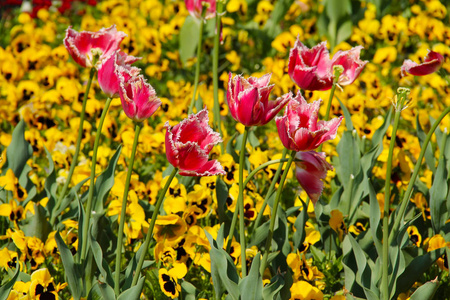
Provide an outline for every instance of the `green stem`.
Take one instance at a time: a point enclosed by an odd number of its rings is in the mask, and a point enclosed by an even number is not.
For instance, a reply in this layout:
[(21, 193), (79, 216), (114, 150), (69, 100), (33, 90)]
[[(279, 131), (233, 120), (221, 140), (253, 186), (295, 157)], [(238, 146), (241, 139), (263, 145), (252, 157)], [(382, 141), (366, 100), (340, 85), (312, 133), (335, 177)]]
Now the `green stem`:
[(277, 212), (279, 204), (281, 197), (281, 193), (283, 189), (284, 183), (288, 174), (290, 170), (291, 165), (294, 160), (296, 153), (295, 151), (291, 151), (291, 154), (289, 159), (284, 170), (279, 186), (277, 190), (276, 198), (272, 209), (272, 213), (270, 221), (268, 236), (267, 236), (264, 255), (263, 256), (261, 264), (260, 271), (261, 276), (263, 276), (267, 264), (268, 256), (270, 252), (271, 246), (274, 230), (275, 221), (277, 218)]
[(244, 182), (244, 188), (253, 177), (261, 170), (270, 165), (275, 164), (283, 163), (288, 161), (288, 159), (279, 159), (275, 160), (272, 160), (262, 164), (253, 170), (247, 177)]
[(401, 109), (396, 109), (396, 111), (394, 119), (394, 123), (391, 136), (389, 149), (388, 156), (386, 173), (385, 186), (384, 206), (383, 223), (383, 236), (382, 259), (382, 282), (381, 284), (382, 298), (388, 300), (389, 298), (388, 271), (389, 267), (389, 244), (388, 240), (389, 234), (389, 219), (390, 197), (391, 184), (390, 183), (391, 179), (393, 150), (394, 150), (396, 137), (396, 133), (400, 119)]
[[(222, 137), (220, 114), (220, 107), (218, 95), (218, 80), (219, 74), (218, 70), (219, 54), (220, 36), (221, 18), (221, 14), (223, 7), (222, 1), (218, 1), (216, 5), (217, 5), (216, 10), (217, 10), (215, 18), (216, 22), (216, 33), (214, 37), (213, 60), (213, 88), (214, 104), (213, 108), (214, 120), (214, 127), (220, 134)], [(223, 143), (220, 144), (222, 152), (224, 154)]]
[[(271, 196), (280, 175), (284, 164), (280, 164), (272, 180), (271, 185), (270, 185), (262, 206), (258, 214), (254, 224), (253, 229), (254, 230), (259, 227), (260, 224), (263, 216), (264, 215), (264, 211), (268, 203), (268, 201)], [(284, 148), (282, 154), (282, 159), (284, 160), (287, 154), (288, 149)]]
[[(289, 160), (287, 159), (280, 159), (276, 160), (273, 160), (262, 164), (252, 171), (247, 177), (244, 182), (244, 190), (248, 183), (254, 176), (256, 173), (268, 166), (273, 164), (282, 163), (283, 163)], [(237, 209), (236, 208), (233, 214), (232, 224), (231, 228), (234, 228), (236, 224), (239, 210)], [(231, 247), (231, 241), (232, 237), (231, 235), (229, 241), (228, 239), (227, 247), (227, 251), (230, 251)], [(266, 198), (262, 207), (263, 212), (267, 204), (267, 200), (270, 197), (267, 197), (267, 199)], [(271, 190), (269, 187), (269, 189), (271, 195)], [(261, 214), (261, 209), (260, 212)]]
[(415, 165), (413, 173), (410, 180), (406, 191), (401, 202), (400, 207), (389, 235), (389, 245), (392, 244), (394, 238), (396, 238), (399, 227), (402, 220), (408, 203), (409, 203), (409, 199), (412, 193), (413, 187), (417, 177), (428, 145), (436, 129), (445, 116), (450, 113), (450, 107), (447, 107), (436, 120), (427, 135), (425, 139), (420, 153), (417, 161)]
[(51, 224), (54, 225), (56, 218), (56, 212), (59, 208), (65, 196), (73, 174), (76, 166), (78, 162), (78, 156), (80, 151), (81, 141), (83, 133), (83, 127), (85, 116), (86, 105), (92, 81), (94, 77), (96, 72), (96, 68), (91, 68), (90, 73), (89, 79), (87, 84), (83, 100), (81, 113), (80, 114), (80, 122), (76, 144), (76, 148), (66, 181), (63, 187), (59, 197), (52, 212), (52, 215), (50, 221)]
[[(246, 250), (245, 229), (245, 225), (244, 220), (245, 222), (244, 205), (244, 180), (243, 176), (245, 160), (245, 156), (247, 139), (248, 135), (249, 127), (246, 126), (244, 132), (241, 148), (240, 154), (239, 167), (239, 189), (238, 204), (240, 217), (239, 220), (240, 244), (241, 248), (241, 260), (242, 278), (247, 277), (246, 262)], [(230, 227), (230, 232), (232, 232), (231, 229)]]
[(142, 268), (145, 256), (151, 239), (153, 235), (153, 231), (156, 221), (158, 215), (166, 193), (173, 179), (178, 172), (178, 168), (174, 168), (161, 193), (155, 205), (148, 231), (144, 243), (141, 247), (144, 247), (139, 259), (134, 277), (133, 276), (132, 286), (135, 286), (139, 278), (140, 273)]
[(89, 226), (92, 210), (92, 203), (95, 186), (94, 179), (95, 181), (95, 174), (98, 148), (101, 135), (102, 127), (110, 105), (112, 98), (108, 98), (103, 109), (96, 135), (94, 144), (93, 153), (91, 161), (91, 167), (90, 182), (85, 214), (86, 214), (83, 223), (83, 240), (81, 246), (82, 246), (80, 259), (85, 260), (88, 247), (88, 243), (89, 239), (88, 237), (89, 231)]
[(324, 120), (327, 121), (328, 121), (330, 115), (332, 100), (333, 99), (336, 88), (337, 83), (333, 83), (333, 85), (330, 94), (327, 104), (326, 114), (325, 115)]
[(196, 98), (197, 90), (199, 81), (200, 71), (201, 51), (202, 47), (202, 43), (204, 24), (204, 15), (206, 11), (207, 10), (204, 10), (201, 21), (200, 19), (199, 37), (197, 49), (197, 58), (195, 75), (194, 90), (192, 98), (189, 107), (188, 114), (192, 114), (194, 105)]
[(116, 260), (114, 282), (114, 288), (116, 296), (118, 296), (120, 292), (120, 275), (121, 263), (123, 240), (124, 227), (126, 215), (126, 208), (130, 183), (136, 151), (140, 132), (142, 126), (142, 122), (136, 122), (135, 131), (135, 135), (130, 159), (128, 169), (123, 196), (122, 203), (120, 219), (118, 232), (116, 254)]

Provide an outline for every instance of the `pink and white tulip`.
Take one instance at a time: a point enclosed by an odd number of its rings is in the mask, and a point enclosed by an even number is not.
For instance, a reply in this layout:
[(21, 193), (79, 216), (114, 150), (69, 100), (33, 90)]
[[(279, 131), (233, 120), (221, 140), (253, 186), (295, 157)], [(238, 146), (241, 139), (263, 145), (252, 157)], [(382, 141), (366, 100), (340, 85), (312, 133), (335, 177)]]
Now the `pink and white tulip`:
[(266, 74), (260, 78), (250, 77), (247, 79), (240, 75), (236, 75), (233, 79), (230, 72), (227, 93), (227, 100), (231, 115), (237, 121), (246, 126), (259, 126), (264, 125), (273, 119), (277, 114), (292, 98), (292, 94), (290, 93), (284, 95), (272, 101), (269, 101), (269, 95), (274, 86), (273, 84), (269, 85), (271, 74)]
[(423, 63), (418, 64), (409, 59), (404, 61), (401, 68), (401, 72), (402, 76), (406, 76), (406, 73), (416, 76), (422, 76), (430, 74), (435, 72), (440, 69), (444, 61), (444, 57), (438, 53), (433, 51), (429, 51), (429, 52), (425, 58)]
[(156, 92), (150, 84), (148, 84), (142, 75), (127, 78), (118, 71), (120, 89), (119, 87), (119, 93), (125, 114), (130, 118), (136, 121), (143, 121), (151, 116), (159, 107), (162, 103), (156, 95)]
[(112, 27), (102, 29), (96, 32), (92, 32), (86, 31), (78, 32), (70, 27), (66, 31), (66, 35), (64, 39), (64, 44), (72, 57), (77, 63), (83, 67), (95, 67), (98, 69), (104, 61), (114, 54), (119, 48), (121, 42), (127, 35), (123, 32), (117, 30), (115, 25), (110, 26)]
[(141, 70), (137, 67), (133, 67), (130, 65), (140, 59), (140, 58), (128, 55), (118, 49), (115, 54), (114, 54), (103, 63), (100, 67), (98, 71), (98, 81), (99, 85), (102, 90), (107, 96), (111, 98), (120, 96), (119, 89), (120, 89), (119, 78), (119, 73), (124, 79), (124, 81), (128, 81), (132, 77), (138, 76)]
[(216, 11), (216, 0), (185, 0), (185, 4), (187, 9), (192, 16), (197, 19), (201, 19), (202, 17), (203, 10), (206, 9), (204, 18), (206, 19), (210, 19), (214, 17), (215, 17)]
[(214, 146), (222, 141), (219, 133), (213, 131), (209, 124), (208, 112), (206, 108), (196, 114), (192, 114), (175, 126), (171, 127), (167, 121), (165, 124), (166, 131), (165, 140), (166, 155), (168, 160), (174, 167), (179, 168), (179, 174), (186, 176), (211, 176), (220, 174), (225, 175), (226, 173), (220, 163), (216, 160), (209, 160), (209, 154)]
[(322, 179), (325, 179), (328, 171), (333, 169), (331, 165), (326, 161), (324, 152), (306, 151), (308, 152), (298, 152), (295, 157), (296, 159), (296, 177), (299, 183), (308, 195), (315, 205), (323, 191), (323, 184)]
[(329, 52), (326, 46), (326, 42), (323, 42), (310, 49), (301, 43), (298, 37), (295, 44), (290, 51), (288, 71), (291, 78), (301, 89), (308, 90), (328, 90), (332, 87), (334, 79), (334, 66), (341, 65), (344, 70), (336, 82), (342, 86), (350, 84), (357, 78), (368, 62), (360, 60), (360, 52), (363, 46), (359, 46), (347, 51), (338, 51), (331, 61)]
[(287, 149), (297, 151), (308, 151), (313, 150), (324, 142), (335, 138), (339, 126), (343, 118), (344, 117), (335, 118), (329, 121), (318, 121), (319, 108), (322, 100), (318, 100), (309, 105), (299, 91), (297, 96), (289, 102), (285, 109), (284, 116), (275, 119), (278, 130), (279, 136), (283, 144)]

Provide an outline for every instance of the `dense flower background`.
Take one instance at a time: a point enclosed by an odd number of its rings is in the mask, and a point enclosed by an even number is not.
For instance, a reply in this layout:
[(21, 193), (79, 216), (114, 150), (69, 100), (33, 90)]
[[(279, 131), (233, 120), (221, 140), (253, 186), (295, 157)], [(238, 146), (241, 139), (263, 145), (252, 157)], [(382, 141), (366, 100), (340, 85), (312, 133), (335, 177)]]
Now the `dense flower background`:
[[(230, 0), (224, 4), (220, 42), (219, 69), (219, 98), (221, 127), (213, 129), (222, 137), (213, 136), (209, 130), (203, 138), (215, 139), (202, 154), (214, 160), (215, 177), (174, 177), (162, 206), (164, 213), (156, 220), (153, 240), (150, 245), (153, 264), (144, 270), (145, 280), (141, 299), (214, 299), (210, 252), (212, 247), (208, 235), (216, 239), (223, 223), (229, 224), (236, 209), (239, 195), (239, 151), (245, 126), (264, 125), (250, 129), (244, 175), (262, 164), (281, 158), (286, 140), (278, 136), (277, 125), (286, 119), (281, 108), (265, 120), (242, 121), (248, 114), (239, 108), (237, 93), (227, 101), (227, 90), (237, 81), (256, 86), (248, 77), (268, 79), (255, 90), (263, 90), (271, 100), (283, 101), (297, 94), (301, 74), (291, 79), (290, 52), (298, 46), (297, 40), (310, 49), (317, 45), (327, 48), (327, 64), (338, 61), (344, 51), (360, 51), (361, 61), (354, 59), (363, 69), (357, 78), (349, 78), (337, 87), (331, 105), (330, 122), (342, 121), (335, 138), (325, 142), (321, 149), (326, 155), (302, 151), (303, 157), (314, 156), (315, 164), (293, 164), (284, 186), (281, 204), (286, 224), (278, 226), (277, 250), (285, 253), (283, 261), (275, 261), (283, 274), (290, 273), (290, 280), (281, 299), (344, 299), (349, 288), (344, 275), (342, 244), (347, 234), (357, 238), (365, 235), (369, 222), (368, 194), (352, 195), (337, 191), (343, 180), (338, 170), (344, 159), (339, 149), (341, 138), (357, 137), (360, 154), (370, 151), (373, 139), (381, 140), (383, 146), (369, 175), (382, 215), (388, 151), (393, 126), (387, 127), (384, 137), (376, 133), (388, 117), (399, 87), (410, 88), (408, 105), (401, 113), (400, 127), (395, 138), (390, 201), (395, 208), (404, 193), (419, 155), (424, 137), (442, 111), (450, 105), (449, 77), (450, 67), (450, 26), (447, 2), (434, 0), (384, 1), (344, 1), (340, 8), (330, 1)], [(79, 229), (76, 200), (61, 213), (53, 225), (46, 209), (51, 189), (60, 190), (66, 181), (73, 156), (89, 69), (80, 67), (71, 56), (62, 42), (70, 25), (77, 31), (96, 31), (113, 25), (127, 35), (121, 43), (121, 50), (128, 55), (142, 58), (134, 62), (160, 99), (162, 105), (145, 121), (123, 108), (120, 97), (113, 98), (104, 122), (96, 162), (97, 173), (104, 172), (115, 159), (114, 183), (100, 208), (103, 233), (97, 237), (106, 261), (112, 265), (116, 251), (116, 239), (127, 170), (133, 168), (125, 215), (123, 269), (144, 242), (154, 206), (171, 170), (166, 154), (167, 143), (188, 117), (188, 108), (194, 92), (195, 47), (188, 44), (197, 38), (185, 23), (194, 22), (183, 1), (168, 0), (40, 1), (3, 0), (1, 4), (0, 45), (0, 278), (2, 286), (11, 278), (18, 262), (22, 273), (7, 299), (69, 299), (71, 295), (55, 237), (57, 230), (73, 255), (79, 250)], [(450, 239), (446, 227), (436, 232), (430, 210), (430, 196), (437, 169), (435, 164), (450, 148), (443, 136), (447, 136), (450, 118), (446, 117), (441, 123), (420, 171), (407, 213), (409, 219), (418, 216), (407, 229), (409, 257), (442, 248), (446, 249), (412, 286), (395, 297), (406, 299), (421, 285), (436, 278), (440, 283), (435, 300), (449, 294), (448, 266)], [(263, 204), (269, 186), (279, 166), (272, 163), (256, 175), (243, 192), (247, 234), (254, 233), (245, 248), (246, 261), (241, 260), (241, 245), (237, 239), (230, 240), (232, 262), (239, 271), (244, 263), (248, 270), (264, 243), (257, 225), (270, 222), (270, 208)], [(88, 96), (80, 155), (69, 187), (75, 186), (90, 177), (92, 150), (106, 98), (98, 81), (94, 80)], [(193, 111), (202, 113), (201, 126), (214, 126), (212, 68), (214, 19), (208, 18), (204, 26), (198, 95), (200, 100)], [(8, 166), (7, 148), (13, 139), (13, 129), (24, 125), (24, 137), (31, 147), (30, 158), (24, 163), (25, 175), (18, 178)], [(441, 70), (425, 76), (402, 75), (402, 63), (406, 59), (422, 64), (431, 50), (442, 55)], [(171, 164), (185, 170), (184, 174), (208, 172), (205, 166), (189, 165), (189, 153), (183, 152), (181, 142), (171, 141)], [(326, 115), (326, 104), (319, 105), (319, 99), (328, 100), (333, 79), (331, 72), (325, 89), (305, 90), (296, 98), (316, 106), (321, 120)], [(135, 135), (133, 117), (142, 121), (134, 165), (129, 164)], [(360, 208), (351, 216), (340, 206), (332, 206), (341, 196)], [(321, 185), (310, 190), (299, 183), (309, 185), (308, 168), (313, 168)], [(296, 235), (302, 211), (306, 218), (301, 243)], [(279, 275), (267, 270), (262, 278), (265, 285)], [(89, 181), (85, 181), (77, 195), (82, 198), (88, 191)], [(446, 182), (445, 197), (448, 207), (448, 173), (439, 173)], [(303, 206), (307, 193), (316, 204), (310, 202), (305, 213)], [(56, 186), (46, 185), (48, 176), (55, 176)], [(279, 110), (280, 121), (271, 120)]]

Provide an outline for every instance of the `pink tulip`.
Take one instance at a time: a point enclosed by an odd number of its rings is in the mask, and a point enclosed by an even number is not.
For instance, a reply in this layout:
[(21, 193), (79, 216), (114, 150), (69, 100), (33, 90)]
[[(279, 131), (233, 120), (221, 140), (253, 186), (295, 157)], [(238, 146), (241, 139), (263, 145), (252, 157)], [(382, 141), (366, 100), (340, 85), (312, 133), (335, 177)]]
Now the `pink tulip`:
[(275, 118), (280, 138), (283, 144), (287, 149), (297, 151), (308, 151), (313, 150), (324, 142), (335, 138), (339, 126), (343, 117), (335, 118), (329, 121), (317, 121), (321, 100), (316, 101), (311, 104), (308, 104), (301, 94), (299, 91), (297, 95), (293, 100), (289, 102), (285, 109), (284, 116)]
[(185, 4), (187, 9), (191, 15), (195, 18), (200, 19), (202, 18), (202, 14), (204, 8), (205, 10), (205, 19), (210, 19), (214, 17), (216, 13), (216, 0), (185, 0)]
[(113, 97), (117, 97), (120, 95), (119, 90), (119, 72), (124, 79), (124, 81), (128, 81), (132, 77), (138, 76), (141, 70), (137, 67), (133, 67), (130, 65), (140, 59), (136, 57), (128, 55), (118, 49), (115, 54), (111, 55), (100, 67), (98, 71), (98, 82), (100, 87), (107, 96), (111, 98)]
[(122, 73), (118, 72), (119, 82), (120, 87), (119, 92), (123, 108), (126, 115), (130, 118), (136, 121), (142, 121), (150, 117), (158, 108), (162, 103), (156, 95), (156, 93), (152, 86), (148, 84), (142, 75), (132, 77), (127, 79)]
[(332, 68), (335, 66), (340, 65), (343, 67), (343, 71), (339, 78), (337, 83), (342, 86), (348, 85), (354, 82), (360, 74), (364, 68), (368, 61), (362, 61), (360, 58), (360, 52), (363, 48), (362, 46), (358, 46), (346, 51), (338, 51), (334, 56), (332, 60)]
[(320, 180), (326, 178), (328, 170), (332, 170), (332, 166), (326, 161), (324, 152), (307, 151), (309, 152), (298, 152), (295, 157), (298, 161), (295, 162), (296, 166), (296, 177), (299, 183), (308, 195), (315, 205), (323, 191), (323, 182)]
[(368, 62), (360, 60), (360, 51), (363, 46), (359, 46), (347, 51), (338, 51), (331, 61), (328, 50), (326, 46), (326, 42), (323, 42), (310, 49), (301, 43), (298, 37), (295, 44), (290, 53), (288, 71), (291, 78), (301, 89), (308, 90), (328, 90), (332, 87), (334, 79), (334, 66), (341, 65), (344, 69), (337, 82), (340, 85), (347, 85), (352, 83), (359, 75)]
[(217, 160), (208, 160), (208, 156), (214, 145), (222, 141), (219, 133), (213, 131), (209, 124), (208, 112), (206, 108), (196, 114), (192, 114), (175, 126), (171, 127), (168, 122), (165, 123), (166, 133), (165, 139), (166, 155), (168, 160), (174, 167), (179, 168), (179, 174), (186, 176), (209, 176), (221, 174), (225, 176), (226, 172)]
[(409, 59), (404, 61), (401, 68), (401, 72), (402, 76), (406, 76), (406, 73), (416, 76), (422, 76), (430, 74), (435, 72), (440, 69), (444, 61), (444, 57), (438, 53), (433, 51), (429, 51), (422, 64), (418, 64)]
[(250, 77), (246, 80), (243, 76), (238, 75), (233, 78), (230, 72), (227, 93), (227, 100), (232, 117), (237, 121), (246, 126), (257, 126), (264, 125), (274, 118), (276, 115), (286, 104), (292, 97), (291, 93), (286, 94), (273, 101), (269, 101), (269, 95), (274, 86), (275, 85), (269, 85), (271, 74), (266, 74), (260, 78)]
[(70, 25), (66, 31), (66, 35), (64, 39), (64, 44), (72, 57), (77, 63), (83, 67), (95, 67), (98, 69), (104, 61), (114, 54), (119, 48), (120, 43), (127, 35), (123, 32), (117, 30), (115, 25), (110, 26), (112, 27), (102, 29), (96, 32), (92, 32), (86, 31), (78, 32), (72, 29)]

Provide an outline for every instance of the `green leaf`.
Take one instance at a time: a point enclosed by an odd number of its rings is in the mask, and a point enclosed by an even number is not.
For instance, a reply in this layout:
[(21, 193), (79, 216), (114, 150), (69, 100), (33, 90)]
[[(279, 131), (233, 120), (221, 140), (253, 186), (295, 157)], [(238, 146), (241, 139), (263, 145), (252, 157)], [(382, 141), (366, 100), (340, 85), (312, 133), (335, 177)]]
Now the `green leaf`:
[(72, 294), (74, 300), (80, 300), (81, 296), (83, 290), (82, 281), (78, 267), (78, 265), (74, 263), (73, 257), (71, 252), (62, 239), (60, 235), (59, 231), (57, 231), (54, 237), (57, 244), (58, 248), (64, 268), (64, 272), (66, 275), (68, 284)]
[(7, 283), (2, 286), (0, 286), (0, 300), (7, 300), (11, 290), (20, 274), (20, 263), (18, 260), (16, 263), (16, 270), (13, 276)]
[(270, 221), (267, 221), (261, 225), (257, 228), (256, 228), (252, 234), (251, 239), (247, 247), (256, 246), (260, 244), (266, 240), (267, 236), (267, 232), (269, 231)]
[(217, 200), (218, 205), (217, 206), (217, 212), (219, 219), (219, 223), (225, 223), (228, 219), (227, 215), (226, 214), (227, 207), (226, 202), (228, 198), (229, 193), (228, 190), (226, 183), (219, 177), (221, 176), (217, 176), (216, 185), (216, 189), (215, 189)]
[(433, 228), (435, 234), (439, 233), (440, 229), (444, 226), (448, 218), (447, 206), (446, 202), (448, 190), (448, 171), (446, 168), (447, 165), (445, 156), (443, 154), (445, 151), (446, 135), (443, 138), (443, 147), (441, 147), (441, 154), (439, 160), (438, 166), (435, 174), (432, 186), (430, 189), (430, 207), (431, 221)]
[(260, 258), (260, 253), (257, 254), (253, 259), (251, 267), (248, 276), (242, 279), (239, 283), (239, 287), (241, 299), (252, 300), (258, 300), (262, 299), (263, 282), (259, 271), (261, 259)]
[(439, 286), (439, 281), (438, 283), (437, 278), (433, 280), (427, 282), (421, 286), (411, 295), (410, 300), (429, 300), (433, 299), (433, 297)]
[(217, 243), (207, 231), (204, 231), (210, 243), (211, 247), (210, 253), (211, 261), (211, 275), (213, 283), (216, 296), (217, 299), (220, 299), (226, 290), (231, 298), (231, 299), (238, 300), (239, 298), (239, 287), (238, 289), (239, 276), (237, 272), (236, 267), (228, 253), (223, 250), (222, 248), (218, 248)]
[(296, 230), (293, 235), (293, 243), (294, 249), (299, 249), (300, 245), (303, 244), (304, 240), (306, 236), (305, 227), (306, 223), (309, 218), (307, 212), (307, 206), (305, 202), (299, 197), (298, 197), (301, 202), (303, 206), (303, 208), (299, 215), (298, 215), (294, 224), (294, 226)]
[(346, 16), (351, 14), (352, 12), (351, 4), (349, 0), (333, 1), (335, 0), (327, 0), (325, 4), (325, 10), (327, 15), (332, 22), (336, 22), (336, 23), (342, 18)]
[(70, 205), (75, 198), (77, 194), (86, 181), (87, 182), (90, 178), (88, 177), (80, 182), (75, 186), (71, 188), (69, 192), (64, 198), (60, 206), (56, 212), (53, 212), (58, 216), (60, 216), (65, 209)]
[[(335, 40), (336, 45), (346, 40), (351, 36), (353, 27), (353, 24), (351, 20), (348, 20), (346, 21), (340, 25), (337, 31), (336, 42)], [(332, 0), (332, 2), (340, 2), (338, 1), (334, 1)]]
[[(141, 245), (136, 253), (128, 264), (125, 271), (125, 281), (122, 288), (125, 290), (129, 289), (131, 286), (134, 274), (134, 270), (135, 271), (137, 267), (137, 263), (144, 249), (143, 250), (143, 245)], [(143, 267), (142, 265), (142, 270), (143, 270), (148, 267), (154, 263), (154, 261), (152, 261), (144, 260)]]
[(185, 22), (182, 27), (180, 31), (179, 49), (180, 57), (181, 61), (185, 64), (189, 58), (193, 57), (198, 44), (199, 38), (200, 25), (198, 20), (189, 15), (186, 17)]
[(397, 282), (397, 295), (401, 293), (409, 290), (416, 281), (418, 281), (422, 274), (428, 270), (434, 262), (444, 254), (444, 248), (440, 248), (426, 253), (420, 256), (415, 257), (406, 267), (402, 274), (398, 277)]
[(114, 287), (114, 279), (113, 281), (112, 273), (108, 264), (104, 258), (103, 257), (103, 253), (102, 249), (99, 244), (94, 237), (91, 231), (93, 230), (91, 230), (89, 235), (90, 237), (90, 244), (93, 255), (98, 268), (102, 277), (100, 281), (104, 282), (108, 285), (113, 289)]
[(195, 286), (190, 283), (186, 281), (182, 281), (181, 285), (182, 291), (183, 296), (184, 300), (196, 300), (196, 298), (197, 290)]
[(45, 188), (46, 194), (49, 200), (46, 206), (46, 210), (50, 213), (52, 211), (56, 201), (57, 197), (56, 193), (57, 189), (56, 174), (53, 160), (51, 154), (45, 146), (44, 145), (44, 150), (45, 150), (48, 161), (48, 170), (46, 171), (47, 175), (44, 186)]
[(270, 283), (263, 288), (263, 299), (266, 300), (272, 300), (277, 298), (275, 297), (281, 290), (285, 284), (285, 282), (282, 276), (277, 274), (277, 275), (272, 278)]
[(24, 224), (22, 228), (26, 236), (34, 236), (38, 238), (43, 241), (47, 240), (48, 235), (52, 230), (51, 226), (46, 217), (46, 212), (45, 208), (38, 204), (32, 203), (34, 207), (35, 215), (29, 213), (24, 221)]
[(360, 152), (358, 144), (355, 139), (351, 131), (345, 131), (336, 149), (339, 155), (339, 166), (336, 166), (336, 171), (339, 176), (339, 178), (345, 189), (350, 183), (351, 175), (356, 176), (360, 170)]
[(98, 286), (101, 292), (103, 299), (110, 299), (112, 300), (116, 299), (114, 291), (112, 287), (106, 283), (98, 282)]
[(16, 177), (19, 178), (23, 171), (27, 161), (33, 154), (33, 150), (30, 144), (24, 139), (25, 124), (24, 120), (21, 120), (14, 129), (11, 142), (7, 149), (7, 159), (2, 169), (3, 172), (8, 169), (12, 169)]
[(343, 111), (344, 116), (347, 130), (351, 132), (352, 131), (354, 130), (353, 124), (351, 119), (351, 115), (347, 108), (339, 98), (340, 97), (335, 96), (339, 102), (340, 104), (340, 106)]
[(197, 112), (198, 112), (204, 108), (203, 100), (202, 99), (199, 92), (198, 94), (197, 92), (197, 98), (195, 102), (195, 107)]
[(143, 287), (145, 279), (145, 277), (143, 276), (141, 276), (136, 285), (128, 289), (121, 293), (117, 299), (118, 300), (139, 300)]
[(114, 175), (117, 163), (121, 153), (122, 145), (120, 145), (110, 160), (107, 167), (103, 173), (96, 179), (95, 184), (95, 193), (93, 207), (97, 214), (103, 214), (104, 210), (104, 205), (108, 195), (114, 184)]
[(248, 134), (248, 141), (253, 148), (260, 146), (260, 143), (258, 138), (255, 134), (254, 130), (250, 130)]
[(275, 38), (278, 34), (278, 31), (280, 31), (280, 23), (283, 19), (294, 1), (295, 0), (280, 0), (275, 3), (275, 5), (271, 15), (269, 19), (266, 23), (264, 29), (271, 38)]
[[(436, 164), (434, 156), (432, 152), (431, 146), (432, 145), (428, 144), (424, 155), (425, 161), (430, 170), (434, 173), (436, 172)], [(426, 137), (426, 135), (421, 126), (419, 120), (419, 114), (417, 114), (416, 119), (416, 124), (417, 136), (419, 140), (420, 147), (423, 148), (424, 146), (424, 141)]]
[(382, 246), (381, 242), (382, 238), (382, 232), (380, 226), (380, 220), (381, 214), (378, 200), (376, 197), (376, 193), (374, 188), (371, 182), (369, 182), (369, 190), (370, 212), (369, 220), (370, 224), (370, 231), (372, 232), (372, 236), (379, 258), (382, 254)]

